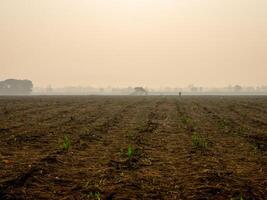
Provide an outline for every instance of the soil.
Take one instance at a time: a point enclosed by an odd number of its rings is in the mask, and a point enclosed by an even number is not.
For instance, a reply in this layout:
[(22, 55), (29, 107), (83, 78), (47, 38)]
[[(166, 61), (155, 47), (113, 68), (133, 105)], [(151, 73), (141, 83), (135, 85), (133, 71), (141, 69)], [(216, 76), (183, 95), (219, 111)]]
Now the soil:
[[(34, 97), (0, 97), (0, 199), (156, 199), (222, 199), (267, 199), (267, 97), (263, 96), (154, 96), (133, 97), (127, 96), (38, 96)], [(64, 137), (68, 137), (70, 144), (70, 149), (63, 148)]]

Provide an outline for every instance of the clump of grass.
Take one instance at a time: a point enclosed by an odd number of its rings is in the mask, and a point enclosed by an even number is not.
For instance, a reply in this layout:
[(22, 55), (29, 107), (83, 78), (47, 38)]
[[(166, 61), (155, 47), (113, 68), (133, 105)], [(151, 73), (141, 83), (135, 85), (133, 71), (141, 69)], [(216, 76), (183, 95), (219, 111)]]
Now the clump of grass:
[(96, 181), (92, 182), (87, 181), (84, 186), (85, 191), (86, 191), (84, 195), (82, 195), (86, 198), (84, 199), (90, 199), (101, 200), (101, 193), (100, 193), (98, 188), (99, 188), (104, 185), (104, 180), (102, 179), (99, 180), (94, 180)]
[(126, 137), (130, 139), (131, 141), (134, 137), (134, 134), (131, 132), (127, 132)]
[(187, 117), (183, 115), (180, 119), (181, 119), (181, 122), (185, 125), (187, 125), (189, 122), (189, 118), (187, 118)]
[(99, 192), (97, 192), (95, 193), (95, 197), (97, 200), (101, 200), (101, 197)]
[(70, 140), (67, 135), (64, 135), (64, 136), (63, 140), (64, 138), (63, 145), (63, 150), (68, 151), (70, 147)]
[(193, 122), (191, 118), (185, 115), (182, 115), (180, 119), (182, 124), (183, 124), (184, 128), (188, 131), (191, 132), (195, 130), (195, 124), (194, 120)]
[(192, 144), (194, 148), (203, 149), (207, 149), (208, 145), (208, 141), (203, 137), (200, 135), (196, 133), (194, 133), (192, 137)]
[(101, 200), (101, 196), (99, 192), (92, 192), (90, 196), (97, 200)]
[(230, 200), (244, 200), (243, 196), (241, 195), (238, 197), (230, 198)]
[(90, 192), (90, 193), (85, 195), (85, 197), (92, 199), (99, 200), (101, 200), (101, 194), (98, 192)]
[(229, 126), (229, 122), (225, 119), (220, 119), (218, 122), (219, 126), (221, 129), (225, 129)]

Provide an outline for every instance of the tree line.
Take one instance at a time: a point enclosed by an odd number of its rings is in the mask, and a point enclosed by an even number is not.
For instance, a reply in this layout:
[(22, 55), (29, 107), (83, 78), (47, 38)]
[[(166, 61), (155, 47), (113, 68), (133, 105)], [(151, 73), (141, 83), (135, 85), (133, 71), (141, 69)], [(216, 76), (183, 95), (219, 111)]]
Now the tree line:
[(28, 80), (24, 80), (10, 79), (6, 79), (8, 80), (0, 81), (0, 94), (3, 95), (27, 95), (31, 94), (33, 87), (33, 85), (32, 81)]

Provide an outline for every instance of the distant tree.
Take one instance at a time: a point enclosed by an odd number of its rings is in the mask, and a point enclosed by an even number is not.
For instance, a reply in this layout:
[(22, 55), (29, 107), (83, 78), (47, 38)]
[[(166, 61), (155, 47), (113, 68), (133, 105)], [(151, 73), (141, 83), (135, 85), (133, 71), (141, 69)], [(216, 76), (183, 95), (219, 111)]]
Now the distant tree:
[(192, 84), (191, 83), (188, 87), (190, 92), (198, 92), (198, 88)]
[(146, 95), (149, 93), (142, 87), (135, 87), (134, 90), (135, 91), (131, 94), (134, 95)]
[(0, 83), (0, 94), (9, 95), (17, 95), (15, 94), (22, 95), (27, 95), (31, 93), (33, 88), (33, 84), (32, 81), (28, 80), (22, 80), (10, 79), (6, 79), (8, 80), (2, 81)]
[(196, 87), (191, 87), (190, 91), (191, 89), (191, 92), (198, 92), (198, 88)]
[(235, 85), (233, 88), (234, 92), (238, 92), (242, 91), (242, 87), (239, 85)]
[(245, 91), (248, 92), (255, 92), (255, 88), (251, 86), (249, 86), (245, 88)]
[(51, 85), (48, 85), (46, 89), (46, 92), (50, 93), (53, 92), (53, 89)]
[(104, 88), (99, 88), (99, 92), (102, 93), (104, 92)]

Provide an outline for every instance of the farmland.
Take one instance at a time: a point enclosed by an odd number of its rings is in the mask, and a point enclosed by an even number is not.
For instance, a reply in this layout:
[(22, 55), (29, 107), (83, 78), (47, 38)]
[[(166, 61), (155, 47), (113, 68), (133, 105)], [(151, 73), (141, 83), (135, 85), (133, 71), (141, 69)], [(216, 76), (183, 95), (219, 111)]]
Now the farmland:
[(38, 96), (34, 97), (0, 97), (0, 199), (223, 199), (266, 199), (267, 193), (267, 97), (261, 96), (161, 96), (101, 96)]

